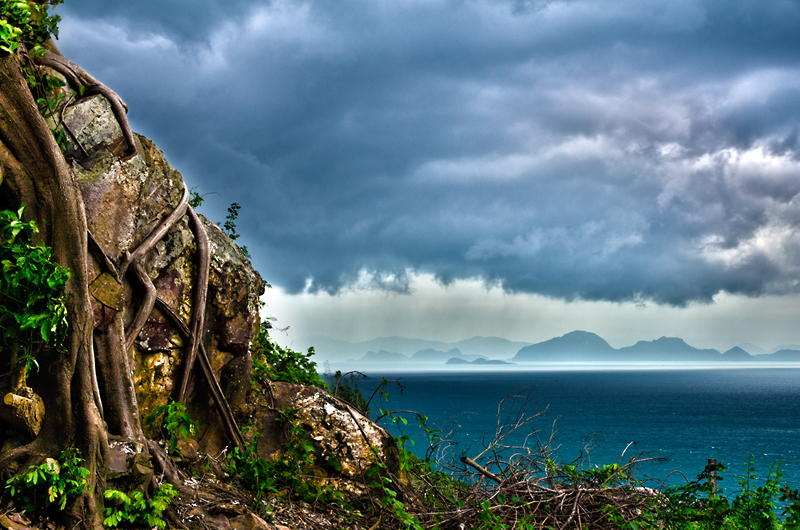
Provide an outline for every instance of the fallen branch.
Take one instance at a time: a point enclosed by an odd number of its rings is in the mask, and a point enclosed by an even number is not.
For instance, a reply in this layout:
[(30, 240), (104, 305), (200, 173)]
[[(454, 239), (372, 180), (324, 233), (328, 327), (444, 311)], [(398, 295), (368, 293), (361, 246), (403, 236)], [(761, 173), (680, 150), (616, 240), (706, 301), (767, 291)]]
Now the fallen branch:
[(472, 467), (477, 470), (483, 475), (488, 478), (498, 483), (498, 484), (502, 482), (501, 479), (481, 466), (471, 459), (465, 456), (460, 457), (460, 461)]

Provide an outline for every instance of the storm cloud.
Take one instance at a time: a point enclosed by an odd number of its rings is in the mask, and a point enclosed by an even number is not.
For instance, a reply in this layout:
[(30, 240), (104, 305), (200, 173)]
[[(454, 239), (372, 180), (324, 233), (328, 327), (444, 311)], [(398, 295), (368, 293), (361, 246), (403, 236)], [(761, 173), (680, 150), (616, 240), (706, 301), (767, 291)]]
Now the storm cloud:
[(566, 300), (649, 301), (679, 306), (710, 300), (720, 292), (757, 296), (800, 292), (800, 5), (797, 1), (589, 0), (546, 1), (504, 0), (175, 1), (69, 0), (63, 6), (60, 45), (65, 54), (118, 92), (129, 106), (133, 129), (154, 139), (191, 186), (210, 196), (202, 213), (221, 221), (230, 202), (242, 204), (238, 230), (264, 277), (289, 293), (325, 291), (333, 294), (356, 284), (397, 292), (408, 291), (410, 274), (430, 274), (443, 284), (475, 278), (509, 292), (534, 293)]

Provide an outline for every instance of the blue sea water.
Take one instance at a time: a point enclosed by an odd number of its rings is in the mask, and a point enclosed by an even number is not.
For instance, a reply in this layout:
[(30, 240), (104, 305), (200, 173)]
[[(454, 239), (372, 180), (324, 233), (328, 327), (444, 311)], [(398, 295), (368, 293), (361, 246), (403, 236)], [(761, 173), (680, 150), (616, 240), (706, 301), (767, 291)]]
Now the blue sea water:
[[(545, 441), (554, 429), (554, 445), (558, 446), (557, 461), (569, 462), (579, 457), (586, 446), (590, 446), (589, 461), (601, 465), (618, 461), (630, 442), (622, 462), (640, 453), (667, 459), (664, 463), (643, 464), (642, 470), (646, 476), (673, 484), (685, 483), (681, 474), (692, 479), (703, 469), (710, 457), (721, 460), (729, 467), (720, 486), (731, 492), (739, 491), (735, 479), (744, 472), (744, 462), (753, 454), (759, 478), (763, 479), (773, 463), (783, 461), (784, 480), (795, 488), (800, 486), (800, 368), (616, 370), (514, 370), (373, 374), (359, 385), (365, 390), (376, 387), (382, 377), (401, 380), (403, 393), (391, 386), (389, 401), (384, 406), (394, 410), (412, 410), (428, 415), (430, 423), (445, 432), (452, 430), (452, 456), (475, 456), (484, 449), (484, 437), (492, 439), (498, 424), (498, 404), (508, 395), (531, 396), (529, 413), (546, 412), (531, 424)], [(404, 429), (417, 443), (411, 449), (423, 456), (427, 445), (421, 432), (413, 427), (413, 415), (402, 413), (410, 422)], [(520, 444), (533, 430), (528, 427), (508, 439)], [(510, 401), (506, 399), (504, 413), (508, 414)]]

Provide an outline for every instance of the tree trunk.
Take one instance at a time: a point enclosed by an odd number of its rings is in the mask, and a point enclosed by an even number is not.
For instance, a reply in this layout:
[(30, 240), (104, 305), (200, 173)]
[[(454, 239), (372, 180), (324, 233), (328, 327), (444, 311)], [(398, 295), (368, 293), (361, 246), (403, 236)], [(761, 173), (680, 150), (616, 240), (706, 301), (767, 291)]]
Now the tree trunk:
[(105, 427), (95, 402), (92, 381), (93, 362), (92, 349), (93, 320), (87, 280), (87, 229), (82, 197), (63, 156), (46, 123), (39, 113), (26, 83), (18, 55), (0, 57), (0, 168), (2, 172), (2, 202), (6, 205), (24, 203), (26, 217), (35, 219), (41, 231), (39, 236), (44, 244), (53, 248), (53, 260), (72, 271), (65, 292), (65, 302), (68, 310), (69, 338), (63, 351), (45, 347), (39, 356), (40, 372), (30, 376), (44, 401), (45, 415), (41, 430), (31, 443), (0, 456), (0, 467), (24, 457), (39, 458), (52, 455), (69, 446), (78, 447), (91, 474), (87, 478), (90, 493), (70, 509), (74, 516), (81, 519), (84, 527), (102, 528), (102, 498), (108, 445)]

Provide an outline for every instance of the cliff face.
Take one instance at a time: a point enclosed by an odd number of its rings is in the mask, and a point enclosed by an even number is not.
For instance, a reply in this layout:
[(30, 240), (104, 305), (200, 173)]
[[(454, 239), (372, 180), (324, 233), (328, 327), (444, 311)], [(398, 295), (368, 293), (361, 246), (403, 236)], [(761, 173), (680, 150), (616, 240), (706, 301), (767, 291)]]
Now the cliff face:
[[(264, 283), (242, 251), (213, 223), (203, 217), (202, 226), (208, 238), (210, 251), (209, 286), (204, 319), (207, 329), (202, 339), (212, 372), (240, 425), (252, 421), (260, 427), (259, 453), (266, 458), (276, 453), (285, 441), (284, 426), (275, 422), (279, 411), (288, 407), (298, 411), (297, 417), (320, 455), (334, 455), (343, 467), (338, 473), (345, 482), (359, 478), (372, 456), (371, 445), (390, 463), (397, 457), (393, 441), (385, 431), (328, 394), (314, 388), (275, 383), (269, 389), (253, 392), (250, 381), (251, 361), (249, 346), (259, 327), (259, 297), (264, 293)], [(111, 263), (122, 263), (178, 206), (187, 189), (179, 172), (172, 168), (160, 150), (147, 138), (136, 135), (137, 155), (123, 159), (124, 139), (107, 101), (100, 95), (79, 100), (63, 111), (63, 125), (68, 137), (67, 153), (84, 199), (88, 228), (101, 252)], [(155, 439), (161, 435), (144, 420), (158, 406), (167, 403), (181, 374), (187, 341), (176, 318), (188, 326), (194, 309), (197, 278), (197, 245), (188, 216), (182, 216), (142, 259), (143, 269), (155, 289), (157, 304), (131, 343), (128, 356), (140, 418), (146, 436)], [(90, 266), (91, 290), (96, 329), (114, 325), (119, 314), (126, 330), (132, 326), (147, 291), (127, 274), (117, 279), (96, 255)], [(187, 412), (199, 423), (197, 445), (206, 452), (215, 455), (231, 444), (205, 378), (196, 373), (189, 380), (186, 397)]]
[[(164, 219), (177, 208), (186, 190), (181, 174), (170, 166), (160, 150), (144, 136), (136, 136), (137, 154), (127, 159), (120, 159), (124, 139), (107, 100), (100, 95), (81, 100), (63, 111), (63, 122), (68, 133), (68, 154), (84, 199), (88, 226), (96, 243), (112, 263), (118, 263), (143, 242)], [(143, 259), (143, 266), (159, 301), (137, 335), (128, 353), (141, 419), (148, 438), (158, 434), (143, 421), (154, 408), (167, 402), (179, 373), (181, 356), (186, 345), (178, 324), (166, 313), (171, 311), (187, 324), (191, 319), (197, 279), (196, 245), (187, 216), (182, 216)], [(237, 246), (213, 223), (203, 218), (203, 227), (209, 239), (210, 254), (209, 287), (205, 315), (207, 329), (203, 342), (217, 381), (225, 373), (229, 397), (243, 396), (249, 384), (249, 345), (259, 326), (259, 297), (264, 291), (263, 281)], [(96, 329), (111, 324), (116, 313), (121, 312), (126, 330), (131, 326), (136, 316), (137, 304), (146, 294), (139, 285), (123, 276), (118, 283), (98, 259), (93, 259), (90, 273)], [(200, 377), (191, 377), (188, 389), (189, 413), (201, 421), (201, 432), (214, 433), (216, 420), (205, 384)], [(209, 435), (208, 440), (198, 440), (210, 450), (220, 450), (225, 443), (219, 436)]]

